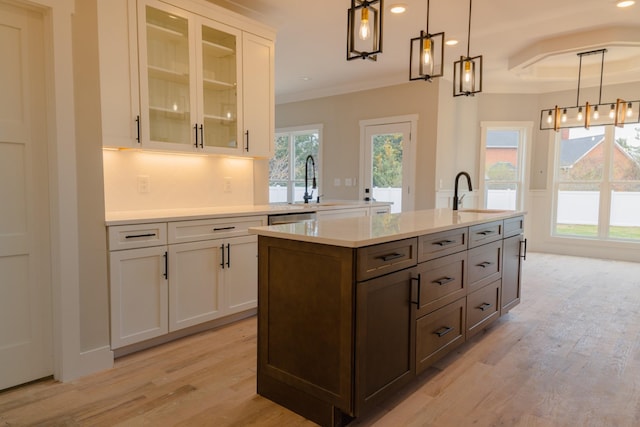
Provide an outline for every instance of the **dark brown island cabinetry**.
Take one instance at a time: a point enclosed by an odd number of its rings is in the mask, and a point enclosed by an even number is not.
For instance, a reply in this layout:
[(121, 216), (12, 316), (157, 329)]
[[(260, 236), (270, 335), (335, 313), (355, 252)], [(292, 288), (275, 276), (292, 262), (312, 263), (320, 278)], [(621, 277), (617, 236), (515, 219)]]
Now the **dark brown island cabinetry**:
[(257, 392), (323, 426), (345, 426), (353, 419), (367, 414), (431, 365), (486, 327), (519, 302), (522, 249), (523, 216), (519, 216), (360, 247), (346, 247), (263, 235), (259, 236), (258, 355)]

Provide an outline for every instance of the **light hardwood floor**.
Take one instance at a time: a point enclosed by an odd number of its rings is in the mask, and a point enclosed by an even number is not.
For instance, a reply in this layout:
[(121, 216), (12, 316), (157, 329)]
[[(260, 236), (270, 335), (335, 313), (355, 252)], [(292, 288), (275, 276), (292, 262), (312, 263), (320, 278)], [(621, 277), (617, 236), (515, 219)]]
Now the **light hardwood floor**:
[[(369, 418), (357, 421), (354, 425), (375, 426), (640, 426), (640, 263), (626, 263), (531, 253), (524, 265), (523, 302), (486, 331), (440, 362)], [(311, 422), (255, 394), (256, 343), (256, 318), (251, 318), (227, 327), (204, 333), (118, 359), (114, 369), (63, 384), (48, 380), (0, 392), (0, 426), (30, 425), (77, 426), (144, 426), (312, 426)]]

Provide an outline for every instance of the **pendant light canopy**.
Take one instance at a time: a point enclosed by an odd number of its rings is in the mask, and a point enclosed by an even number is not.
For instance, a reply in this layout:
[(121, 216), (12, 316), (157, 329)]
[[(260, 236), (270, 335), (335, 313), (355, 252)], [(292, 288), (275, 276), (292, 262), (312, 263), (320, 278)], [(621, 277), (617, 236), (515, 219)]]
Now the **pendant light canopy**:
[(351, 0), (351, 6), (348, 11), (347, 55), (347, 60), (351, 60), (359, 58), (377, 61), (377, 54), (382, 53), (382, 12), (384, 8), (383, 4), (383, 0)]
[[(541, 110), (540, 130), (553, 130), (558, 131), (565, 128), (574, 128), (583, 127), (587, 129), (592, 125), (612, 125), (622, 127), (627, 123), (640, 123), (640, 101), (626, 101), (619, 98), (614, 102), (608, 102), (602, 103), (602, 87), (604, 63), (604, 55), (607, 51), (605, 48), (596, 50), (578, 53), (580, 60), (579, 64), (578, 83), (576, 105), (569, 107), (556, 107)], [(596, 55), (601, 54), (600, 81), (600, 87), (598, 103), (593, 105), (587, 102), (583, 105), (580, 104), (580, 89), (582, 62), (584, 56)]]
[(429, 21), (430, 1), (427, 0), (426, 31), (420, 31), (420, 36), (410, 40), (410, 81), (421, 80), (430, 81), (434, 78), (443, 76), (444, 42), (445, 37), (444, 32), (433, 34), (429, 33)]
[(474, 57), (470, 57), (470, 38), (471, 22), (472, 0), (469, 0), (469, 22), (468, 29), (467, 56), (461, 56), (459, 61), (454, 61), (453, 90), (453, 96), (471, 96), (482, 91), (482, 74), (483, 70), (482, 59), (482, 55)]

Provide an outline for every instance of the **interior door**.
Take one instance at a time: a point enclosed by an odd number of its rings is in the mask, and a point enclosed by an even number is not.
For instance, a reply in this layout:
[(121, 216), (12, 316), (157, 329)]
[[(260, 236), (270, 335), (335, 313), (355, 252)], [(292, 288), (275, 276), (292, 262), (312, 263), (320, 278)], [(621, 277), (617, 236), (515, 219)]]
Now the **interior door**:
[(44, 51), (44, 18), (40, 13), (15, 6), (0, 0), (0, 108), (0, 390), (53, 374), (52, 352), (50, 252), (48, 219), (49, 209), (45, 100)]
[(412, 184), (413, 180), (413, 169), (411, 161), (415, 156), (409, 155), (412, 151), (411, 122), (400, 122), (396, 123), (368, 125), (364, 127), (364, 179), (363, 184), (365, 200), (392, 202), (391, 213), (413, 210), (414, 200)]

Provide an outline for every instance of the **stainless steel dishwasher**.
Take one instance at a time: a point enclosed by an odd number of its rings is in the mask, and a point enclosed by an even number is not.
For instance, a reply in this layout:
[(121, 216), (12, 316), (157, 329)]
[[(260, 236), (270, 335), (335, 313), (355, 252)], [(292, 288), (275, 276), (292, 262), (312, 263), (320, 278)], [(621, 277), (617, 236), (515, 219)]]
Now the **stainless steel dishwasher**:
[(297, 212), (293, 213), (286, 213), (274, 214), (268, 215), (268, 225), (273, 225), (294, 223), (299, 222), (316, 219), (316, 212)]

